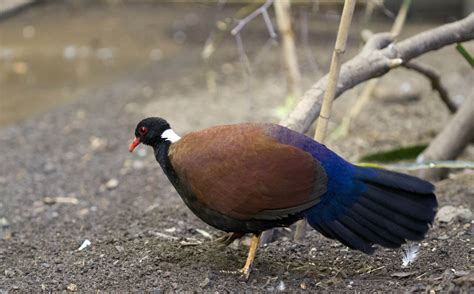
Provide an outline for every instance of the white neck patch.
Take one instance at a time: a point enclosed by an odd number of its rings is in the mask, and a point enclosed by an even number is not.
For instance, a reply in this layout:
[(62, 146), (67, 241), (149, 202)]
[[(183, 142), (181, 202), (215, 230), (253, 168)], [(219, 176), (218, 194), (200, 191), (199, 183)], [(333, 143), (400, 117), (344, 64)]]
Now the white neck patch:
[(181, 137), (175, 133), (172, 129), (168, 129), (164, 131), (161, 136), (162, 138), (167, 140), (171, 142), (172, 143), (174, 143), (181, 139)]

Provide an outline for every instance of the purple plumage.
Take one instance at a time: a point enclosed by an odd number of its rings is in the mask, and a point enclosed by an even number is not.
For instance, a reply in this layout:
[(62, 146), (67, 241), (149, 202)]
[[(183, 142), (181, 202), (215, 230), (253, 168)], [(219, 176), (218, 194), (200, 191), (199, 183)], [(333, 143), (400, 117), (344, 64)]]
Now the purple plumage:
[(433, 220), (437, 209), (437, 203), (433, 185), (415, 177), (385, 170), (355, 166), (343, 159), (323, 145), (304, 135), (277, 125), (265, 125), (268, 134), (283, 144), (288, 144), (302, 149), (312, 155), (315, 160), (321, 163), (327, 175), (327, 191), (322, 195), (319, 203), (303, 212), (310, 225), (327, 237), (336, 239), (351, 248), (357, 249), (369, 254), (374, 252), (373, 244), (377, 244), (391, 248), (396, 248), (408, 240), (419, 240), (423, 239)]

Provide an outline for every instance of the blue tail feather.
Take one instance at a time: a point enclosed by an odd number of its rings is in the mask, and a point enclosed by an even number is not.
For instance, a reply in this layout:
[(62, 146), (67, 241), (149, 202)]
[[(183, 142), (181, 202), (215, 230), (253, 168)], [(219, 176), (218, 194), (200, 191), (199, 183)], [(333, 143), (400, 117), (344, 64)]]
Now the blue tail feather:
[[(342, 169), (328, 171), (336, 173), (337, 183), (328, 182), (328, 190), (319, 203), (304, 213), (309, 224), (324, 235), (340, 241), (351, 248), (357, 249), (369, 254), (375, 250), (373, 245), (378, 244), (385, 247), (394, 248), (399, 247), (408, 240), (419, 240), (423, 239), (433, 220), (436, 212), (437, 204), (433, 185), (415, 177), (384, 170), (353, 166), (344, 161), (349, 166)], [(329, 179), (333, 178), (328, 174)]]

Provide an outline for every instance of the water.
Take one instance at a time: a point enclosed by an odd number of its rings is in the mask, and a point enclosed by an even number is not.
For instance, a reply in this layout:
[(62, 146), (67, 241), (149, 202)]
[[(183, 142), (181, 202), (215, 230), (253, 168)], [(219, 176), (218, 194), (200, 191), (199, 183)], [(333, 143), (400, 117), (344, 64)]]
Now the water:
[(166, 30), (174, 21), (172, 7), (156, 5), (111, 5), (73, 4), (66, 1), (52, 4), (36, 5), (21, 13), (0, 22), (0, 126), (8, 124), (49, 109), (79, 96), (87, 90), (104, 84), (131, 71), (174, 54), (181, 45)]

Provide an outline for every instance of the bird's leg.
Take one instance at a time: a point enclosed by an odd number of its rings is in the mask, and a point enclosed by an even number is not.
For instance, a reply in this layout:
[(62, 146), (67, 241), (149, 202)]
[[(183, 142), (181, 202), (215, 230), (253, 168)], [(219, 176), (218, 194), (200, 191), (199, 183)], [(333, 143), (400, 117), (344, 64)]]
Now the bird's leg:
[(241, 233), (237, 233), (233, 232), (231, 233), (227, 233), (220, 237), (214, 240), (214, 242), (219, 243), (219, 245), (221, 245), (225, 247), (229, 245), (235, 240), (242, 237), (245, 234)]
[(252, 269), (253, 262), (255, 258), (257, 249), (258, 249), (261, 233), (257, 234), (253, 234), (252, 237), (250, 246), (247, 259), (245, 264), (243, 268), (240, 271), (244, 276), (246, 280), (248, 279)]

